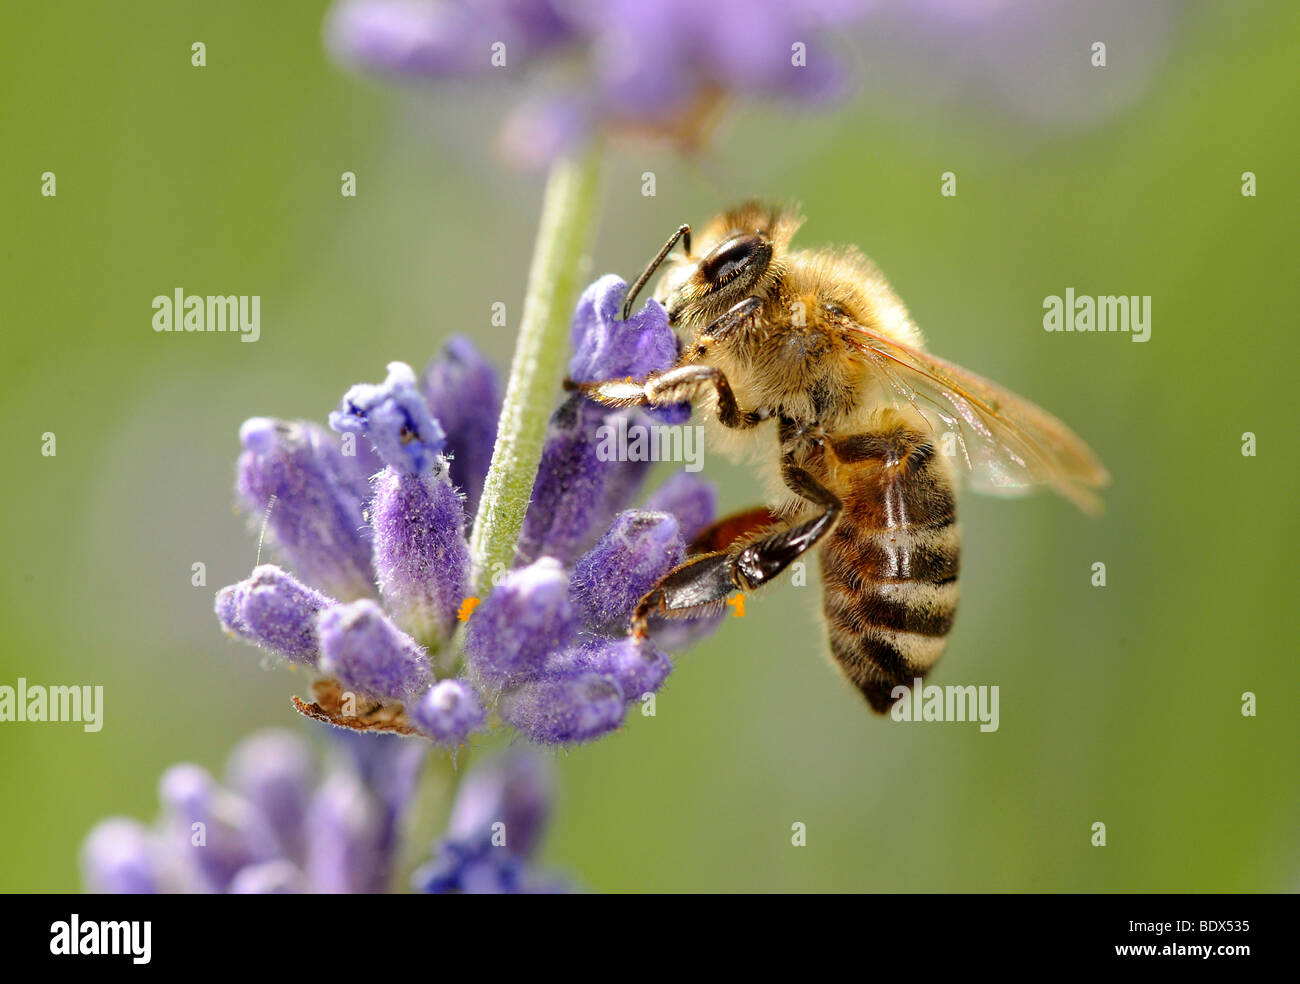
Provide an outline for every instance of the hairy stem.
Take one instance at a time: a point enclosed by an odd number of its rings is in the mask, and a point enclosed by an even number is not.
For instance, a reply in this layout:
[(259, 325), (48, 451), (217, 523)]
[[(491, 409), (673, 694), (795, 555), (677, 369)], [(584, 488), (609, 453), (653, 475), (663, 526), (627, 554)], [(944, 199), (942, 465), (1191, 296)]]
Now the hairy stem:
[(471, 536), (475, 591), (481, 596), (490, 590), (493, 574), (512, 563), (541, 456), (547, 423), (559, 392), (563, 366), (569, 351), (567, 330), (577, 294), (580, 265), (589, 244), (598, 185), (599, 151), (594, 147), (579, 156), (561, 159), (553, 165), (548, 179), (523, 307), (521, 323), (499, 423), (497, 441)]

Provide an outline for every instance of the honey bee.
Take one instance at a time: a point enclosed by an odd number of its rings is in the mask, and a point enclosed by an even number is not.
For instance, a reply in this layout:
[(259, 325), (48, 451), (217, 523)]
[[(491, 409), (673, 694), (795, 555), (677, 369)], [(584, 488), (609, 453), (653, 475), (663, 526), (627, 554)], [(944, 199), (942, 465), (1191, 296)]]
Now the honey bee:
[[(929, 673), (943, 653), (957, 608), (960, 546), (954, 489), (958, 470), (968, 472), (974, 488), (1006, 494), (1046, 485), (1091, 514), (1101, 507), (1094, 490), (1109, 482), (1107, 472), (1087, 445), (1053, 415), (978, 376), (926, 352), (919, 329), (877, 267), (855, 249), (792, 250), (789, 245), (802, 220), (793, 209), (748, 203), (714, 218), (693, 241), (689, 225), (680, 227), (628, 291), (621, 314), (625, 320), (638, 293), (661, 266), (668, 263), (656, 292), (683, 344), (677, 364), (645, 379), (565, 384), (610, 407), (665, 406), (691, 400), (713, 428), (712, 441), (738, 451), (749, 450), (776, 466), (768, 503), (720, 521), (696, 537), (686, 561), (666, 574), (635, 608), (628, 631), (644, 639), (652, 616), (689, 617), (721, 609), (730, 593), (751, 591), (772, 580), (806, 552), (818, 546), (831, 656), (876, 712), (885, 713), (894, 701), (893, 690)], [(685, 253), (670, 255), (679, 240)]]

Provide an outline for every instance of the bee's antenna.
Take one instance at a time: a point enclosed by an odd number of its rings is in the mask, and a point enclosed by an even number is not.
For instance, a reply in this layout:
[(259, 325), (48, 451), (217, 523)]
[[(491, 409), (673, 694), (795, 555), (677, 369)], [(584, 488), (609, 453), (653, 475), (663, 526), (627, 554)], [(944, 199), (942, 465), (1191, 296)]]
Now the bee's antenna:
[(262, 550), (263, 542), (269, 521), (269, 517), (277, 497), (274, 493), (269, 498), (259, 536), (255, 566), (256, 567), (260, 565), (260, 558)]
[(625, 298), (621, 314), (622, 320), (627, 320), (636, 297), (677, 243), (679, 239), (683, 241), (685, 252), (689, 256), (691, 249), (691, 229), (689, 224), (682, 224), (650, 262), (628, 291)]

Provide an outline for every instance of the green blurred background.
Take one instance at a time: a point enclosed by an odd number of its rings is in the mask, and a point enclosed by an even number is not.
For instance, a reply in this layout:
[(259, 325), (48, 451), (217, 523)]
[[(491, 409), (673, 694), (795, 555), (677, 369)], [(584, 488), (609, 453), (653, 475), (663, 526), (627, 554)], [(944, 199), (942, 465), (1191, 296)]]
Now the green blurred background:
[[(556, 757), (561, 794), (546, 858), (598, 891), (1294, 891), (1300, 884), (1295, 636), (1296, 452), (1295, 319), (1296, 160), (1300, 158), (1300, 10), (1283, 3), (1188, 7), (1129, 108), (1081, 126), (1036, 127), (972, 98), (899, 100), (905, 87), (866, 86), (838, 112), (815, 116), (744, 107), (730, 116), (704, 162), (685, 162), (665, 151), (619, 151), (609, 156), (594, 267), (631, 277), (672, 228), (750, 194), (801, 199), (809, 219), (799, 241), (857, 243), (883, 266), (939, 352), (1047, 405), (1095, 446), (1116, 477), (1104, 518), (1091, 521), (1049, 496), (1016, 502), (966, 496), (963, 611), (933, 682), (1001, 686), (1001, 730), (987, 735), (966, 724), (902, 725), (873, 717), (824, 659), (815, 583), (751, 596), (748, 614), (681, 658), (652, 719), (635, 714), (621, 734)], [(103, 684), (106, 726), (0, 723), (0, 890), (77, 890), (77, 846), (102, 815), (155, 816), (157, 775), (180, 758), (217, 768), (240, 736), (268, 724), (302, 728), (286, 704), (303, 680), (260, 668), (254, 651), (225, 640), (211, 612), (214, 590), (248, 573), (257, 550), (230, 492), (239, 422), (253, 414), (323, 418), (351, 382), (380, 379), (393, 358), (421, 365), (448, 332), (470, 333), (506, 367), (540, 201), (540, 181), (493, 164), (489, 132), (503, 99), (384, 86), (344, 74), (321, 54), (322, 6), (239, 3), (216, 9), (156, 1), (126, 6), (57, 3), (5, 8), (0, 40), (4, 252), (0, 392), (4, 470), (0, 682)], [(150, 300), (179, 286), (192, 293), (261, 294), (262, 340), (252, 346), (225, 335), (155, 335)], [(1041, 299), (1071, 286), (1082, 293), (1153, 295), (1153, 339), (1044, 333)], [(749, 473), (711, 459), (727, 507), (750, 504)], [(489, 305), (504, 299), (512, 329), (490, 327)], [(958, 174), (957, 198), (939, 196), (940, 173)], [(339, 196), (342, 171), (357, 173), (358, 197)], [(1240, 195), (1242, 171), (1257, 172), (1259, 197)], [(193, 41), (207, 43), (207, 68), (190, 67)], [(1242, 692), (1258, 694), (1258, 718), (1241, 716)], [(45, 170), (57, 172), (57, 198), (38, 193)], [(1108, 564), (1108, 587), (1090, 586), (1093, 562)], [(1116, 38), (1110, 59), (1147, 57)], [(1089, 845), (1096, 820), (1108, 824), (1108, 847)], [(1258, 435), (1258, 457), (1242, 457), (1242, 432)], [(807, 824), (807, 847), (790, 846), (792, 823)], [(193, 562), (207, 564), (207, 587), (190, 586)], [(57, 457), (39, 454), (45, 431), (57, 433)], [(657, 197), (640, 195), (645, 170), (657, 174)]]

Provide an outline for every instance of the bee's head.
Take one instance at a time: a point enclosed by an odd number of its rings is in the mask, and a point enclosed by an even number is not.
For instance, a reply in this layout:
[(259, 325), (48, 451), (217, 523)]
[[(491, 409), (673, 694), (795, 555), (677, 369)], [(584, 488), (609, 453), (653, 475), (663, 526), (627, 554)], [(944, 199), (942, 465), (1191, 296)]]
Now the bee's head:
[(717, 217), (707, 225), (697, 239), (692, 254), (677, 259), (662, 279), (656, 295), (666, 306), (671, 324), (697, 328), (707, 326), (735, 305), (752, 296), (764, 297), (781, 270), (779, 258), (801, 221), (792, 210), (748, 203)]

